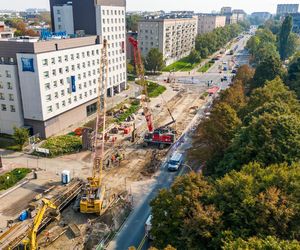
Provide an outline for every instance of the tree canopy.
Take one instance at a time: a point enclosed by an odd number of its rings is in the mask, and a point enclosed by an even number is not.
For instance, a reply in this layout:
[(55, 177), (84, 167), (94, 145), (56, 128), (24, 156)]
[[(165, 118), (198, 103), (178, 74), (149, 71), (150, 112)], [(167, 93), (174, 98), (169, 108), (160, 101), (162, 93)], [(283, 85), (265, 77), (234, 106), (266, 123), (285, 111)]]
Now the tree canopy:
[(279, 35), (279, 51), (281, 59), (283, 60), (287, 59), (289, 55), (288, 50), (290, 35), (292, 31), (293, 21), (291, 16), (289, 15), (284, 19)]

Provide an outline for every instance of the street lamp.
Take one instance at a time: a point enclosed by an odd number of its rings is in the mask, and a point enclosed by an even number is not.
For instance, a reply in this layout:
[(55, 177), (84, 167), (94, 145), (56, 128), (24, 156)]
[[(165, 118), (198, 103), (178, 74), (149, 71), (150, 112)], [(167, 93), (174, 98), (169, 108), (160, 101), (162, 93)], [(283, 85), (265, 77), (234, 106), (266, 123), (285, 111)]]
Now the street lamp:
[(195, 172), (194, 171), (191, 166), (190, 166), (187, 164), (182, 164), (182, 166), (187, 167), (191, 172)]

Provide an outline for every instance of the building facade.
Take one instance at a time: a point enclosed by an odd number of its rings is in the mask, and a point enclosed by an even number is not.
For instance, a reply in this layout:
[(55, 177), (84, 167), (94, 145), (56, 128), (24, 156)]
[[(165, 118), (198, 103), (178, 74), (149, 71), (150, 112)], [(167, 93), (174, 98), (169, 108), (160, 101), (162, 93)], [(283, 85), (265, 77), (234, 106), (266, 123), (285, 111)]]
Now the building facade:
[(271, 18), (272, 16), (272, 14), (268, 12), (253, 12), (251, 15), (252, 20), (256, 22), (257, 23), (262, 23)]
[(203, 14), (198, 16), (198, 34), (202, 34), (210, 32), (219, 27), (224, 27), (226, 24), (226, 16), (215, 15), (209, 14)]
[(291, 14), (291, 15), (293, 19), (293, 32), (298, 33), (296, 34), (300, 34), (300, 13), (293, 13), (295, 14)]
[(3, 62), (0, 66), (1, 77), (0, 102), (1, 107), (0, 116), (0, 127), (2, 132), (11, 134), (14, 126), (19, 127), (23, 125), (32, 129), (34, 134), (39, 133), (42, 138), (51, 136), (67, 128), (72, 125), (83, 121), (96, 111), (96, 106), (100, 67), (100, 51), (102, 46), (99, 37), (95, 36), (86, 37), (45, 41), (28, 41), (20, 40), (0, 41), (0, 58), (3, 58)]
[(276, 14), (281, 16), (284, 15), (288, 14), (297, 13), (299, 8), (299, 4), (278, 4), (277, 6), (277, 10)]
[(176, 18), (172, 19), (160, 17), (158, 18), (151, 18), (145, 19), (139, 22), (138, 29), (138, 37), (140, 49), (143, 56), (146, 57), (151, 48), (157, 48), (162, 53), (166, 63), (168, 65), (188, 55), (195, 46), (195, 40), (197, 33), (197, 24), (198, 22), (197, 17), (185, 18)]
[(72, 2), (68, 2), (67, 4), (53, 6), (54, 29), (55, 32), (65, 32), (70, 35), (73, 34), (75, 34), (74, 27), (74, 23)]
[[(109, 84), (108, 95), (112, 96), (126, 89), (127, 76), (126, 63), (126, 25), (125, 21), (126, 9), (126, 0), (72, 0), (74, 32), (78, 34), (93, 35), (99, 35), (101, 40), (106, 39), (108, 43), (109, 71)], [(54, 13), (55, 6), (65, 4), (71, 0), (50, 0), (50, 8), (54, 19), (53, 24), (55, 28), (55, 22)]]
[(7, 27), (6, 26), (4, 22), (0, 22), (0, 39), (11, 38), (15, 37), (14, 36), (14, 32), (13, 29), (11, 29)]

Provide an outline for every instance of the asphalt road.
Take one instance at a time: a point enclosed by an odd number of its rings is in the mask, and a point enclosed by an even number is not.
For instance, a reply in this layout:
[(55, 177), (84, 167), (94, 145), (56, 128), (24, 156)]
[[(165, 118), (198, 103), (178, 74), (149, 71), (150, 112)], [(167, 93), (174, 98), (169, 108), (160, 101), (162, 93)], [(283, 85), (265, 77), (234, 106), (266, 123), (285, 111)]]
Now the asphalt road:
[[(155, 185), (150, 193), (141, 200), (139, 202), (126, 221), (114, 239), (106, 249), (113, 250), (126, 250), (131, 246), (135, 246), (137, 250), (148, 249), (149, 243), (145, 236), (144, 227), (145, 222), (150, 214), (150, 208), (149, 203), (156, 195), (159, 190), (163, 188), (169, 188), (176, 177), (176, 176), (181, 175), (189, 169), (182, 167), (179, 172), (172, 173), (167, 171), (165, 162), (163, 163)], [(248, 53), (243, 49), (249, 36), (248, 36), (233, 45), (234, 48), (237, 44), (236, 54), (232, 56), (228, 55), (224, 55), (223, 58), (218, 61), (205, 73), (195, 76), (178, 77), (177, 80), (184, 85), (197, 84), (207, 86), (207, 82), (212, 80), (214, 86), (218, 86), (222, 89), (227, 88), (230, 81), (231, 71), (219, 73), (219, 65), (226, 65), (222, 63), (234, 60), (239, 65), (248, 64)], [(204, 115), (204, 109), (212, 103), (210, 102), (200, 110), (183, 135), (180, 143), (176, 143), (169, 152), (167, 159), (175, 151), (180, 151), (184, 152), (191, 144), (191, 140), (190, 135), (193, 128), (197, 125)], [(225, 75), (229, 77), (229, 82), (221, 82), (221, 78)]]

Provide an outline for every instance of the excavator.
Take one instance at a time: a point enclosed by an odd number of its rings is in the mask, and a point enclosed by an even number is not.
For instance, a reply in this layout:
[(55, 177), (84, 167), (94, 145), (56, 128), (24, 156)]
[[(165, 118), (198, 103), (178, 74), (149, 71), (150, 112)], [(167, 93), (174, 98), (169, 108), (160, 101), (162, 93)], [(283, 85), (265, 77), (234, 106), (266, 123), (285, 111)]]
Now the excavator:
[[(56, 207), (51, 201), (46, 199), (42, 199), (43, 205), (40, 209), (35, 217), (33, 222), (33, 226), (30, 232), (28, 239), (27, 239), (23, 241), (24, 247), (25, 250), (29, 249), (32, 250), (36, 250), (38, 249), (37, 240), (37, 233), (40, 226), (42, 222), (47, 209), (49, 208), (56, 209)], [(30, 245), (30, 248), (28, 248), (28, 245)]]
[[(96, 122), (96, 126), (94, 131), (93, 140), (93, 163), (92, 176), (87, 178), (87, 182), (83, 191), (80, 201), (80, 212), (82, 213), (95, 214), (102, 215), (110, 206), (113, 202), (115, 197), (112, 195), (107, 198), (105, 187), (102, 182), (102, 175), (103, 165), (105, 150), (105, 141), (106, 119), (106, 115), (107, 105), (106, 100), (107, 96), (108, 72), (108, 54), (107, 50), (108, 44), (107, 40), (103, 40), (103, 46), (101, 50), (100, 67), (100, 80), (98, 84), (97, 111)], [(100, 128), (100, 123), (104, 124), (103, 125), (102, 130), (102, 136), (103, 137), (99, 138)]]
[(143, 108), (143, 111), (147, 124), (148, 131), (144, 134), (144, 144), (147, 145), (155, 144), (162, 148), (166, 145), (171, 145), (175, 142), (176, 138), (176, 131), (169, 126), (176, 122), (165, 102), (164, 105), (166, 106), (169, 113), (172, 119), (172, 121), (158, 128), (154, 128), (153, 121), (153, 116), (151, 110), (149, 106), (149, 100), (147, 86), (147, 82), (145, 78), (145, 72), (140, 50), (138, 45), (138, 41), (132, 37), (129, 37), (129, 41), (133, 47), (134, 51), (134, 59), (136, 71), (139, 80), (139, 84), (143, 86), (143, 94), (141, 97), (141, 104)]

